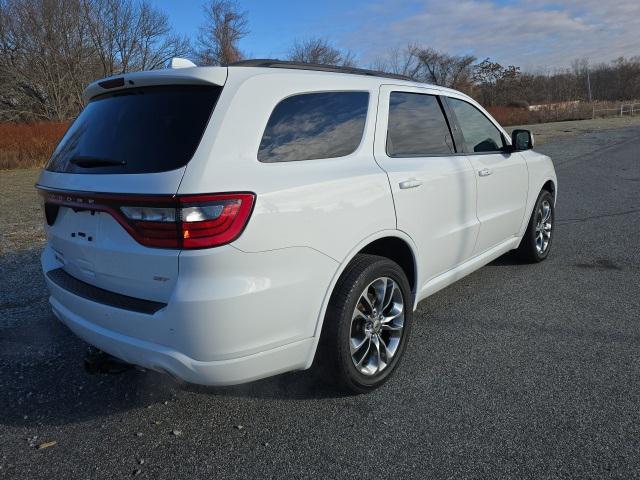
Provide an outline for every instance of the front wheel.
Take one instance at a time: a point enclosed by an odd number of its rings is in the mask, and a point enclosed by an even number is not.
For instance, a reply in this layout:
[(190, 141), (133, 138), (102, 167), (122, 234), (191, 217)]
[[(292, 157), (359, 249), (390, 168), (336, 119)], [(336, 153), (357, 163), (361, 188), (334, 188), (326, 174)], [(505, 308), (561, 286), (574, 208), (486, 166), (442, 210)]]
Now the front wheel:
[(372, 255), (358, 254), (342, 275), (332, 294), (325, 318), (322, 335), (319, 361), (323, 363), (328, 376), (346, 390), (355, 393), (365, 393), (382, 385), (397, 367), (406, 347), (411, 327), (413, 311), (413, 297), (406, 275), (400, 266), (386, 258)]
[(553, 195), (544, 189), (540, 194), (534, 207), (527, 229), (517, 250), (518, 256), (523, 260), (531, 263), (535, 263), (545, 260), (550, 251), (553, 239), (555, 213)]

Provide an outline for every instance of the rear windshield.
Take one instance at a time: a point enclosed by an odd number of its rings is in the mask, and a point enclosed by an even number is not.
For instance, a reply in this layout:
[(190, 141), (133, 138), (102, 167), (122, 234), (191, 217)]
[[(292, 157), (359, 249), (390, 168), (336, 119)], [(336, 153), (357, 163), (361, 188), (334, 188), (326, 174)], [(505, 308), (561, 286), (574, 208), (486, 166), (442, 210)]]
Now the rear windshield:
[(86, 174), (148, 173), (168, 171), (185, 166), (194, 154), (222, 88), (215, 86), (155, 86), (129, 89), (99, 96), (90, 101), (66, 133), (52, 155), (46, 167), (48, 171)]

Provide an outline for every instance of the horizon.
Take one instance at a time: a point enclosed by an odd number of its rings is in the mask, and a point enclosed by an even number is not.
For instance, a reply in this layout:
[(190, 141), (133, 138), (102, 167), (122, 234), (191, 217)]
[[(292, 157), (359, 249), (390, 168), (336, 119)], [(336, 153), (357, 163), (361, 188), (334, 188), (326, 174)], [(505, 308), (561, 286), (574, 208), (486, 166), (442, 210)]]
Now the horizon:
[[(640, 55), (640, 4), (635, 0), (618, 0), (614, 2), (603, 2), (596, 0), (485, 0), (465, 0), (454, 4), (441, 0), (393, 0), (370, 2), (354, 0), (347, 5), (337, 0), (303, 4), (289, 0), (262, 2), (255, 0), (238, 0), (239, 10), (247, 12), (249, 33), (240, 42), (240, 48), (248, 58), (285, 58), (293, 42), (314, 37), (326, 38), (338, 48), (352, 51), (360, 66), (367, 67), (393, 49), (416, 43), (452, 54), (471, 54), (480, 61), (487, 57), (504, 65), (516, 65), (529, 72), (550, 72), (569, 68), (574, 60), (587, 58), (590, 64), (608, 63), (619, 57), (631, 57)], [(152, 4), (166, 13), (176, 32), (195, 40), (202, 20), (202, 2), (179, 2), (175, 0), (152, 0)], [(491, 18), (492, 22), (478, 23), (477, 18)]]

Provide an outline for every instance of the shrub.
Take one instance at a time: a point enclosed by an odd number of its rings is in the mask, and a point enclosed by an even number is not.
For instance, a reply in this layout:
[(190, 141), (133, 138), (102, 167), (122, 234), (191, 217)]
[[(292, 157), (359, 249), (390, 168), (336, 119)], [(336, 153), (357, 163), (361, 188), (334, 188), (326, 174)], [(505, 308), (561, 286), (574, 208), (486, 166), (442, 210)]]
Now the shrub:
[(508, 102), (507, 107), (520, 109), (524, 109), (529, 110), (529, 103), (523, 100), (518, 100), (516, 101)]
[(0, 169), (10, 169), (21, 168), (42, 167), (49, 157), (58, 142), (68, 127), (68, 123), (41, 122), (43, 123), (0, 123)]

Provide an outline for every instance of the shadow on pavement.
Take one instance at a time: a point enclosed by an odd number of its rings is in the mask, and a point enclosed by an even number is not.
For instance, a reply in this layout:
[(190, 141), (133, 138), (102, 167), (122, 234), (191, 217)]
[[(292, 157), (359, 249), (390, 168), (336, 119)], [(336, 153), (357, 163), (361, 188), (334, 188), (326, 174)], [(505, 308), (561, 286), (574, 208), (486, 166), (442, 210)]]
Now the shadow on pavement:
[(0, 406), (0, 424), (25, 426), (73, 424), (96, 418), (113, 416), (126, 411), (171, 402), (180, 392), (220, 399), (242, 397), (263, 399), (276, 398), (280, 399), (335, 398), (341, 395), (322, 381), (316, 369), (303, 372), (294, 372), (248, 384), (230, 387), (206, 387), (188, 384), (164, 374), (133, 368), (116, 374), (88, 373), (84, 365), (88, 345), (78, 338), (55, 318), (51, 312), (39, 263), (39, 247), (29, 250), (0, 256), (0, 267), (7, 279), (0, 287)]

